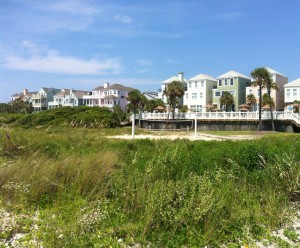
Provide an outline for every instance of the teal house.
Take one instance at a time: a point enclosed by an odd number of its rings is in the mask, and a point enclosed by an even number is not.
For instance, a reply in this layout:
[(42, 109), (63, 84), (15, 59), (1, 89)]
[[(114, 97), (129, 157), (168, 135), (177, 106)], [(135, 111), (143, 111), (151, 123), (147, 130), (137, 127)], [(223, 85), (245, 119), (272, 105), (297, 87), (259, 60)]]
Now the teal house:
[(246, 100), (246, 87), (250, 85), (252, 80), (248, 77), (238, 72), (234, 71), (230, 71), (217, 77), (217, 85), (216, 89), (212, 89), (213, 95), (212, 105), (213, 105), (215, 109), (219, 109), (223, 111), (222, 107), (220, 103), (220, 98), (224, 92), (228, 92), (232, 95), (234, 100), (234, 104), (230, 107), (229, 106), (230, 111), (238, 111), (239, 105), (244, 104)]

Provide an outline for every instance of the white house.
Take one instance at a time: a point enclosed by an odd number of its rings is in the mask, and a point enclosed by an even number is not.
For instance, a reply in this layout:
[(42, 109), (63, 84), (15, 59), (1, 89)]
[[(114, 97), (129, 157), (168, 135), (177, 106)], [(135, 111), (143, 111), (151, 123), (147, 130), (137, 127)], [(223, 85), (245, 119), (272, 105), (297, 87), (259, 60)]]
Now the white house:
[(300, 78), (297, 79), (284, 85), (284, 88), (285, 104), (290, 111), (292, 108), (292, 103), (295, 101), (300, 101)]
[(48, 107), (49, 109), (61, 107), (65, 106), (69, 106), (73, 107), (75, 106), (79, 106), (83, 105), (83, 95), (87, 94), (87, 92), (86, 91), (78, 90), (66, 89), (62, 89), (61, 92), (58, 93), (53, 96), (53, 101), (52, 101), (48, 103)]
[(205, 74), (198, 74), (198, 75), (189, 79), (187, 85), (187, 90), (186, 90), (184, 95), (183, 104), (187, 106), (190, 111), (197, 112), (206, 112), (206, 106), (210, 104), (211, 106), (212, 102), (212, 89), (217, 87), (217, 79), (214, 78), (209, 75)]
[(38, 93), (36, 92), (29, 92), (28, 89), (24, 89), (22, 93), (17, 93), (12, 95), (11, 97), (11, 101), (15, 101), (16, 99), (20, 99), (24, 101), (31, 102), (32, 102), (32, 95), (34, 95)]
[(162, 80), (161, 87), (161, 88), (158, 93), (158, 98), (162, 99), (166, 104), (167, 102), (167, 98), (163, 93), (167, 86), (167, 84), (172, 83), (174, 81), (179, 81), (183, 83), (185, 88), (187, 85), (187, 81), (183, 76), (183, 72), (179, 72), (181, 73), (178, 73), (178, 75), (171, 77), (163, 81)]
[(83, 104), (89, 106), (98, 106), (112, 108), (117, 105), (121, 107), (124, 110), (128, 102), (127, 100), (127, 96), (130, 91), (134, 90), (133, 88), (124, 86), (120, 84), (116, 84), (110, 85), (109, 83), (105, 83), (104, 86), (100, 86), (94, 89), (91, 94), (83, 96)]
[[(270, 68), (266, 67), (265, 67), (269, 72), (271, 74), (272, 80), (276, 83), (278, 87), (277, 91), (273, 89), (271, 91), (271, 96), (274, 100), (275, 106), (274, 110), (283, 110), (284, 108), (284, 87), (288, 82), (288, 78), (282, 74)], [(256, 98), (258, 103), (259, 101), (259, 88), (258, 86), (254, 87), (252, 86), (248, 86), (250, 87), (246, 87), (246, 95), (247, 97), (249, 94), (253, 94)], [(263, 94), (267, 93), (267, 89), (262, 89), (262, 94)]]
[(61, 90), (59, 89), (42, 87), (36, 94), (32, 94), (31, 96), (31, 100), (34, 110), (35, 111), (39, 111), (48, 109), (48, 103), (52, 101), (53, 101), (53, 96), (59, 92)]

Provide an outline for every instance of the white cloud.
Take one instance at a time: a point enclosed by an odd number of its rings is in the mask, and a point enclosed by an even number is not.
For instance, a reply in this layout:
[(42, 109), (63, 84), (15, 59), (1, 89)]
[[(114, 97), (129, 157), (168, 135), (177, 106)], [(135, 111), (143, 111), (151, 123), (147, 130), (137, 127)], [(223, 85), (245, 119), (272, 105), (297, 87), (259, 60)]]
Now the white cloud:
[(173, 64), (179, 64), (179, 61), (175, 59), (171, 58), (167, 58), (169, 59), (166, 59), (166, 63)]
[(117, 58), (113, 58), (105, 59), (101, 61), (93, 59), (88, 60), (84, 60), (72, 57), (62, 56), (57, 53), (59, 52), (49, 52), (48, 55), (43, 57), (39, 56), (34, 56), (28, 59), (16, 56), (10, 56), (6, 57), (4, 66), (7, 68), (19, 70), (31, 71), (49, 73), (74, 74), (95, 74), (99, 75), (110, 74), (117, 74), (122, 71), (122, 67), (121, 60)]
[(99, 11), (99, 9), (91, 5), (87, 4), (87, 2), (86, 1), (82, 1), (76, 0), (78, 1), (65, 1), (53, 3), (46, 5), (46, 8), (49, 10), (55, 11), (69, 13), (67, 14), (80, 15), (88, 15), (88, 16), (97, 14)]
[(153, 64), (150, 60), (144, 59), (139, 59), (138, 61), (137, 59), (137, 64), (138, 64), (137, 68), (134, 68), (135, 72), (138, 73), (145, 73), (150, 72), (153, 65)]
[(140, 59), (136, 62), (140, 65), (143, 66), (153, 66), (153, 63), (149, 60), (144, 59)]
[(129, 24), (133, 22), (132, 18), (127, 15), (121, 14), (116, 14), (118, 15), (114, 15), (112, 19), (113, 22), (116, 22), (125, 24)]

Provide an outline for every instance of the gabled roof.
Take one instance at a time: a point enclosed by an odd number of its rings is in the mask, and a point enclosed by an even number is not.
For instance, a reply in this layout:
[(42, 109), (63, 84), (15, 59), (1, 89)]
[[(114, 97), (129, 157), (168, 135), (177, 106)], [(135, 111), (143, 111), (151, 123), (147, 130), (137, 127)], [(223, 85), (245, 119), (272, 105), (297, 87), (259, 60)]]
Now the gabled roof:
[(109, 85), (106, 89), (105, 87), (104, 90), (122, 90), (130, 92), (130, 91), (134, 90), (133, 88), (124, 86), (120, 84), (114, 84), (110, 86)]
[(287, 87), (300, 87), (300, 78), (297, 79), (284, 85), (285, 89)]
[(23, 93), (16, 93), (12, 95), (12, 97), (23, 96)]
[(147, 91), (149, 92), (144, 92), (143, 94), (148, 100), (152, 100), (157, 98), (158, 96), (158, 92), (153, 92)]
[(278, 72), (271, 68), (267, 67), (265, 67), (269, 72), (271, 74), (278, 74), (282, 76), (285, 76), (283, 74)]
[(243, 78), (250, 79), (250, 78), (238, 72), (234, 71), (230, 71), (217, 77), (218, 79), (221, 78), (230, 78), (239, 77)]
[(50, 88), (42, 87), (41, 90), (43, 90), (46, 94), (52, 91), (58, 92), (62, 90), (61, 89), (57, 89), (52, 87)]
[[(72, 90), (72, 94), (74, 94), (77, 98), (81, 98), (84, 96), (82, 95), (87, 95), (87, 91), (77, 90)], [(70, 95), (71, 91), (70, 89), (64, 89), (59, 92), (60, 93), (55, 94), (55, 98), (56, 97), (67, 95)]]
[(78, 99), (81, 98), (79, 99), (83, 98), (83, 96), (88, 94), (87, 91), (76, 90), (72, 90), (72, 94), (74, 94)]
[[(167, 79), (162, 82), (163, 84), (172, 83), (174, 81), (181, 81), (179, 77), (178, 76), (175, 76), (171, 77)], [(186, 82), (187, 82), (187, 79), (184, 78), (183, 81)]]
[(62, 89), (61, 91), (54, 95), (56, 96), (60, 96), (69, 95), (70, 93), (70, 89)]
[(96, 91), (104, 89), (104, 86), (99, 86), (94, 89), (92, 90), (95, 91)]
[(205, 74), (199, 74), (189, 79), (188, 81), (194, 81), (209, 80), (216, 81), (218, 80), (209, 75)]

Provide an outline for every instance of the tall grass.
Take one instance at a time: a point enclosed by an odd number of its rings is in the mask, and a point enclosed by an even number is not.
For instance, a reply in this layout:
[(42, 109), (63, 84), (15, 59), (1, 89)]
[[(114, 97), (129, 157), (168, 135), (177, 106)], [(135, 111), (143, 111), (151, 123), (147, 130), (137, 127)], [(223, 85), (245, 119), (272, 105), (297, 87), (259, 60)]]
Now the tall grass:
[(47, 129), (2, 129), (0, 133), (0, 186), (3, 205), (33, 207), (40, 213), (37, 222), (40, 231), (31, 231), (30, 235), (50, 247), (63, 247), (132, 246), (139, 242), (142, 246), (151, 245), (157, 247), (176, 247), (185, 246), (192, 247), (215, 246), (248, 243), (252, 238), (260, 239), (282, 223), (287, 217), (289, 202), (300, 200), (300, 140), (298, 136), (290, 136), (263, 138), (259, 140), (235, 142), (226, 141), (216, 142), (177, 140), (170, 142), (166, 140), (155, 141), (147, 140), (124, 141), (107, 139), (106, 136), (122, 130), (108, 132), (104, 129), (89, 130), (48, 127)]

